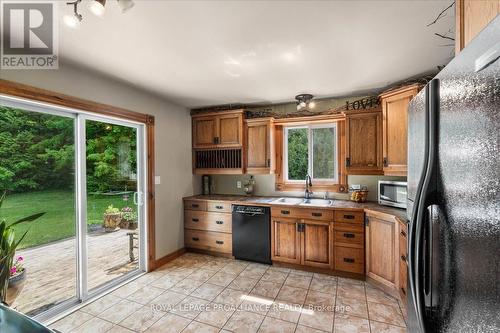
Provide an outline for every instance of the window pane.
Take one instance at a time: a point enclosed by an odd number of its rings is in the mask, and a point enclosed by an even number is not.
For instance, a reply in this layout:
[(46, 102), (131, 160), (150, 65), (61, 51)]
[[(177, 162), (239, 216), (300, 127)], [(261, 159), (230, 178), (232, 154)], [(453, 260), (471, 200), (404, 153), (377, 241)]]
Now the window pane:
[(301, 180), (305, 179), (308, 171), (308, 128), (298, 128), (296, 129), (288, 129), (288, 180)]
[(312, 163), (313, 167), (313, 178), (320, 179), (335, 179), (335, 143), (336, 137), (335, 132), (335, 128), (318, 128), (312, 129), (313, 153), (313, 159)]

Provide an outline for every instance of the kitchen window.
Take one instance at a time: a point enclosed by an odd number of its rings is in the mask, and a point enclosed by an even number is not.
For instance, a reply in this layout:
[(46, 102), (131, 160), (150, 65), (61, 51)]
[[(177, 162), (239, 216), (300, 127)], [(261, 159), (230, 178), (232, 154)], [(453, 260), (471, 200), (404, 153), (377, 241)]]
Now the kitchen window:
[(308, 174), (311, 176), (312, 180), (321, 183), (338, 183), (338, 157), (337, 124), (330, 124), (310, 125), (291, 127), (285, 127), (283, 132), (284, 134), (283, 144), (284, 149), (283, 154), (284, 168), (283, 173), (285, 178), (285, 182), (292, 183), (299, 183), (303, 182)]

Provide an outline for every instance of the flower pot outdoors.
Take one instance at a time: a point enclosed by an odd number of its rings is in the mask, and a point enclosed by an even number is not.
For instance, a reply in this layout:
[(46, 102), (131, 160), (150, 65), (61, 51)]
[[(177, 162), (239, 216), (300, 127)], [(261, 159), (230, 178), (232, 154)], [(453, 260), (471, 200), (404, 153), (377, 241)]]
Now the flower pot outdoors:
[(121, 214), (119, 213), (105, 213), (104, 216), (103, 226), (104, 226), (106, 232), (113, 232), (119, 230), (119, 225), (121, 221)]
[(6, 296), (6, 302), (8, 305), (12, 305), (16, 299), (23, 289), (26, 281), (26, 269), (23, 269), (21, 273), (15, 275), (9, 278), (8, 286)]
[(138, 225), (137, 221), (135, 220), (130, 220), (132, 221), (128, 221), (128, 228), (129, 230), (133, 230), (137, 229)]

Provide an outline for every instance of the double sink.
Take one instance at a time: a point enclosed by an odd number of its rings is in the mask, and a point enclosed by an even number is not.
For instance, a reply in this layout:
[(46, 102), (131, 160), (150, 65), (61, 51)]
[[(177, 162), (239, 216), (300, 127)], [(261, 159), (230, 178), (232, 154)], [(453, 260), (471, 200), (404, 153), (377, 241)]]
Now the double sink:
[(329, 207), (333, 205), (333, 200), (325, 199), (309, 199), (297, 198), (283, 197), (270, 202), (273, 204), (293, 205), (306, 206), (327, 207)]

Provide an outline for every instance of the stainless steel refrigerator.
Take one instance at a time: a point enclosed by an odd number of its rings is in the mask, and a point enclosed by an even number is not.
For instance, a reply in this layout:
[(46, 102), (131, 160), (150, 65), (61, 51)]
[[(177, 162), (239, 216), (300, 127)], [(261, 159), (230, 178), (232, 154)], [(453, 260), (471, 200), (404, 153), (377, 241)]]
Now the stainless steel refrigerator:
[(410, 102), (408, 122), (408, 216), (409, 222), (408, 267), (408, 328), (410, 332), (500, 332), (500, 165), (499, 160), (500, 106), (500, 15), (493, 21)]

